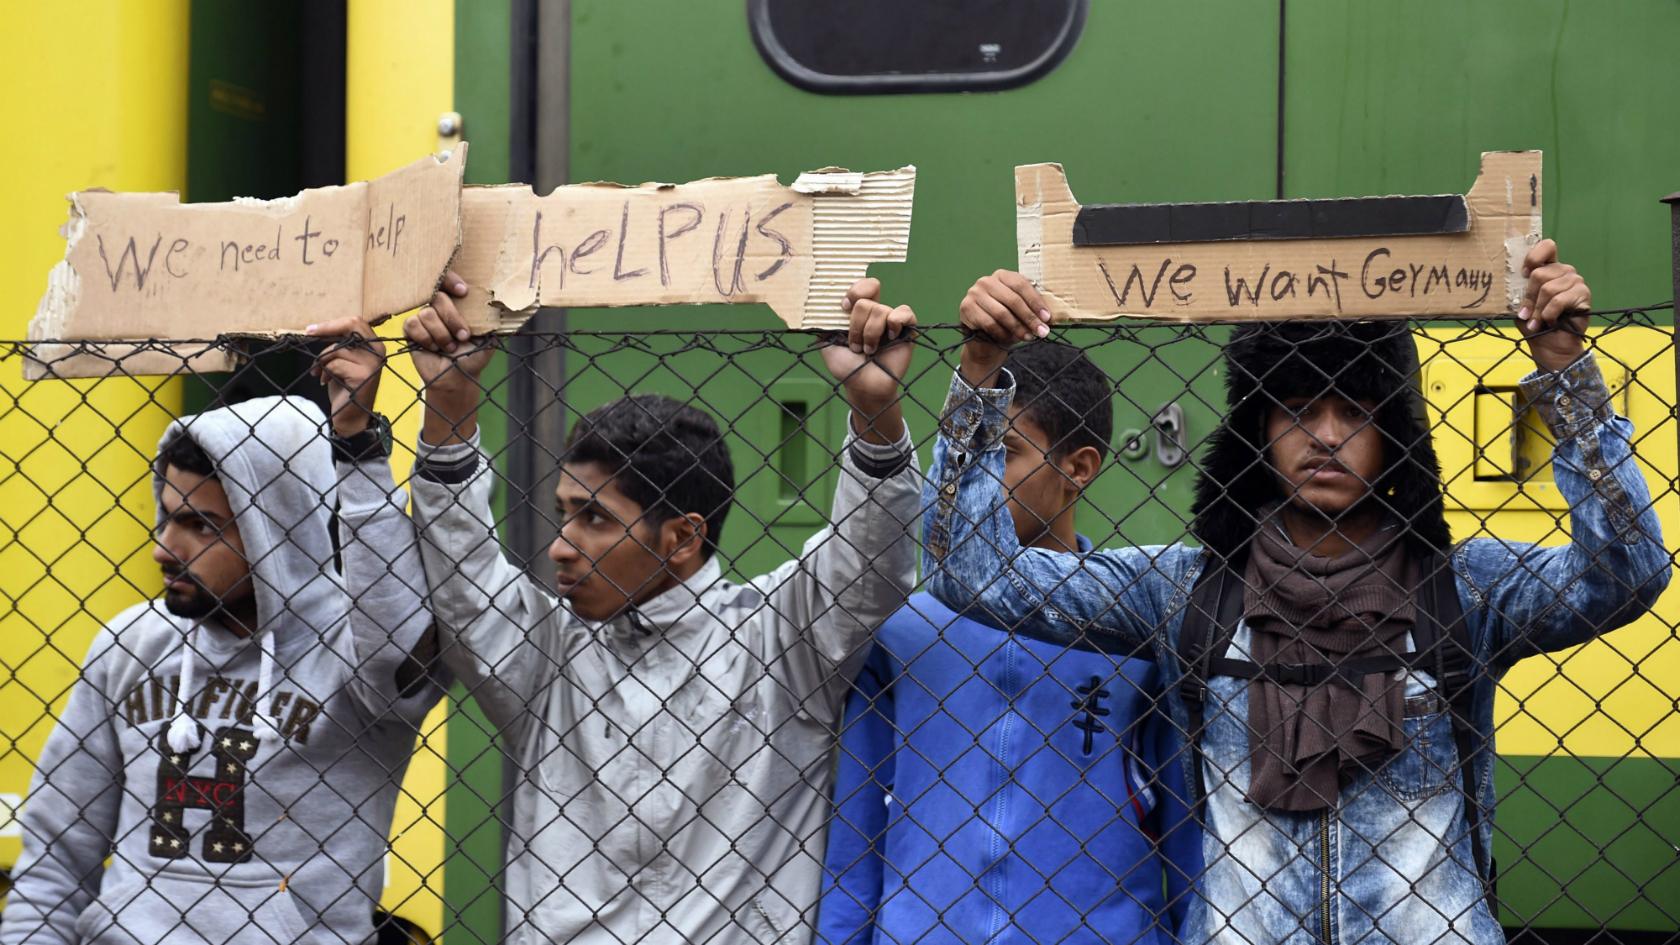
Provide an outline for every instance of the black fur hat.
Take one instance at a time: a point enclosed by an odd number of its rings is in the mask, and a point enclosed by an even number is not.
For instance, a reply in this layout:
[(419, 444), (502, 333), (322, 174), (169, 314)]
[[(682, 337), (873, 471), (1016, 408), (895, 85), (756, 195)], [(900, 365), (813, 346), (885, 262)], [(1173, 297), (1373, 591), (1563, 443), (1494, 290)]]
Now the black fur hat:
[(1405, 322), (1284, 322), (1247, 324), (1234, 330), (1225, 350), (1227, 409), (1225, 418), (1211, 437), (1196, 485), (1191, 533), (1207, 548), (1226, 557), (1238, 552), (1253, 537), (1258, 509), (1281, 498), (1278, 480), (1264, 460), (1263, 430), (1268, 407), (1289, 398), (1312, 397), (1334, 391), (1350, 399), (1376, 402), (1375, 424), (1384, 437), (1385, 470), (1374, 485), (1374, 493), (1409, 529), (1407, 540), (1415, 552), (1425, 555), (1449, 550), (1450, 535), (1444, 516), (1440, 472), (1417, 382), (1418, 355), (1411, 333)]

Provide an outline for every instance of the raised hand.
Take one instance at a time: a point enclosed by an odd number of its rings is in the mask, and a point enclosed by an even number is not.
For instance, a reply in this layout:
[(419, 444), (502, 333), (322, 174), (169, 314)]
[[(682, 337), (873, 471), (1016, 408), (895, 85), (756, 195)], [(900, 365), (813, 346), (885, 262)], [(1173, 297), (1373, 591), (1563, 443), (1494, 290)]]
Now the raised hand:
[(496, 348), (491, 337), (473, 337), (454, 300), (467, 295), (467, 283), (450, 270), (432, 301), (404, 321), (403, 330), (421, 384), (427, 409), (422, 428), (422, 438), (431, 445), (444, 445), (464, 441), (476, 431), (476, 414), (482, 395), (480, 377)]
[(486, 339), (474, 339), (466, 322), (455, 305), (455, 299), (465, 297), (467, 290), (466, 282), (450, 270), (445, 275), (441, 289), (435, 293), (430, 304), (419, 309), (403, 323), (404, 338), (410, 343), (410, 355), (424, 387), (471, 385), (476, 391), (478, 380), (495, 349)]
[(1534, 360), (1544, 370), (1557, 371), (1569, 366), (1583, 354), (1585, 349), (1583, 339), (1591, 306), (1591, 289), (1573, 266), (1558, 262), (1558, 250), (1555, 241), (1546, 238), (1533, 246), (1523, 261), (1523, 270), (1528, 279), (1523, 304), (1516, 317), (1519, 329), (1528, 343)]
[(367, 321), (360, 316), (350, 316), (306, 327), (306, 335), (325, 338), (339, 337), (345, 339), (328, 348), (319, 355), (310, 370), (311, 375), (326, 386), (329, 397), (330, 417), (335, 434), (341, 437), (354, 436), (367, 428), (373, 413), (379, 381), (385, 358), (384, 344), (376, 336)]
[(838, 340), (821, 350), (824, 361), (832, 375), (841, 383), (854, 414), (854, 429), (864, 438), (877, 443), (894, 443), (902, 436), (904, 429), (899, 401), (914, 351), (913, 338), (917, 318), (909, 306), (890, 307), (879, 301), (880, 282), (868, 277), (853, 284), (841, 306), (849, 316), (848, 332), (843, 343)]
[(959, 321), (971, 334), (963, 352), (961, 369), (965, 379), (975, 386), (989, 386), (1007, 357), (1007, 349), (1015, 343), (1048, 336), (1051, 317), (1048, 308), (1039, 292), (1026, 277), (1017, 272), (1001, 269), (974, 282), (959, 306)]

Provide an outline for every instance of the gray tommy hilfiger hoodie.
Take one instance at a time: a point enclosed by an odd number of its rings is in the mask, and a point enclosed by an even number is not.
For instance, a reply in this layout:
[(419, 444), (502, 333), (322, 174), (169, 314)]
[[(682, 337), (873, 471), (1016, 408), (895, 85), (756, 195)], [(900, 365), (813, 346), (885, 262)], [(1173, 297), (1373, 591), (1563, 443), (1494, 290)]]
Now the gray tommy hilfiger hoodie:
[[(43, 753), (21, 818), (25, 844), (0, 926), (0, 944), (369, 942), (395, 800), (423, 716), (441, 695), (440, 679), (422, 677), (400, 693), (397, 674), (431, 622), (423, 603), (424, 580), (410, 524), (385, 460), (334, 468), (319, 408), (304, 399), (270, 397), (181, 419), (164, 436), (190, 435), (214, 461), (253, 567), (259, 630), (249, 639), (169, 613), (155, 598), (126, 609), (99, 632)], [(330, 523), (337, 502), (344, 561), (362, 585), (347, 590), (334, 562)]]

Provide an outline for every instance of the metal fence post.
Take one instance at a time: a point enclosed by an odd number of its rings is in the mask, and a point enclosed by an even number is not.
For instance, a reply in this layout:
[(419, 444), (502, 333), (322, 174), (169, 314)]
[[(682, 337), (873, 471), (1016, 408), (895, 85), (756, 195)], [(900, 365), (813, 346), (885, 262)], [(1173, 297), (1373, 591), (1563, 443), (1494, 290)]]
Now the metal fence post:
[[(1669, 205), (1671, 212), (1671, 278), (1674, 303), (1673, 317), (1671, 321), (1675, 350), (1676, 377), (1680, 379), (1680, 191), (1662, 198), (1662, 202)], [(1680, 397), (1675, 404), (1671, 406), (1671, 416), (1680, 422)]]

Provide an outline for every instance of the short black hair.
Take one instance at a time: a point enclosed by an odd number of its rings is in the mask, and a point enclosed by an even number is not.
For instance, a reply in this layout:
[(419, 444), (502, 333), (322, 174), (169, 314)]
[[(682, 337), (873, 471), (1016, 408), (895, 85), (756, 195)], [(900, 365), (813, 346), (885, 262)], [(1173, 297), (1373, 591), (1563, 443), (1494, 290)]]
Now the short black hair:
[(154, 463), (154, 469), (157, 476), (164, 477), (168, 467), (173, 466), (190, 473), (210, 478), (217, 478), (216, 468), (211, 458), (189, 433), (184, 430), (178, 430), (161, 447)]
[(721, 540), (725, 519), (732, 505), (735, 486), (732, 462), (717, 422), (709, 414), (660, 394), (630, 395), (597, 408), (579, 419), (568, 434), (561, 463), (598, 463), (613, 471), (617, 486), (627, 497), (641, 505), (649, 521), (656, 525), (678, 516), (697, 512), (706, 520), (706, 555), (714, 554)]
[(1038, 340), (1024, 343), (1012, 349), (1005, 363), (1015, 382), (1014, 404), (1046, 433), (1050, 446), (1049, 457), (1059, 458), (1074, 450), (1088, 446), (1097, 450), (1100, 457), (1106, 458), (1113, 433), (1113, 382), (1080, 348), (1050, 340)]

